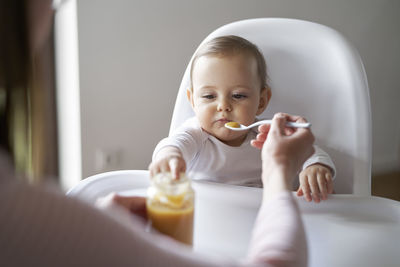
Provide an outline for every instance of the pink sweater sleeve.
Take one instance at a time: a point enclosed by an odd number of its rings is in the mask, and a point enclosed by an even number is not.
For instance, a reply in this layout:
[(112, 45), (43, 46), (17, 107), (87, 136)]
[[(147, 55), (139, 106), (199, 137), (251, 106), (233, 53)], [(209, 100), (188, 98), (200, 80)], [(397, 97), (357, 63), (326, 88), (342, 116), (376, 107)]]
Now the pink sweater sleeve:
[(294, 199), (292, 193), (288, 192), (284, 192), (275, 196), (267, 202), (262, 204), (254, 227), (248, 253), (248, 261), (252, 263), (259, 263), (270, 264), (273, 266), (295, 266), (299, 267), (307, 265), (307, 248), (304, 229), (297, 204)]
[(277, 266), (288, 265), (304, 266), (306, 262), (306, 248), (303, 229), (296, 204), (289, 193), (280, 195), (261, 207), (255, 226), (247, 262), (240, 262), (225, 258), (195, 253), (189, 248), (160, 235), (151, 235), (143, 231), (143, 226), (138, 218), (131, 217), (126, 213), (120, 213), (121, 217), (112, 217), (74, 199), (68, 198), (52, 190), (27, 185), (7, 179), (3, 180), (0, 174), (0, 266), (177, 266), (239, 266), (248, 265)]

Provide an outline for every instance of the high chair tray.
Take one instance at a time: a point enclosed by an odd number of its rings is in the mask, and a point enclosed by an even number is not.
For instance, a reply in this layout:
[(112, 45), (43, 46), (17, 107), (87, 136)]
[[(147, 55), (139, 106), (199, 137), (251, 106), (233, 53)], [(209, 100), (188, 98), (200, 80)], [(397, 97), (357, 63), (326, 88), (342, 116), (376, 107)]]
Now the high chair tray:
[[(328, 199), (318, 204), (306, 202), (303, 198), (297, 198), (305, 227), (308, 242), (309, 258), (309, 266), (372, 266), (399, 266), (400, 258), (399, 242), (400, 238), (400, 202), (377, 197), (361, 197), (353, 195), (330, 195)], [(204, 253), (224, 255), (233, 258), (245, 258), (252, 228), (261, 202), (262, 189), (194, 181), (193, 186), (196, 193), (195, 210), (194, 250)], [(135, 170), (131, 171), (117, 171), (96, 175), (83, 180), (66, 194), (76, 197), (93, 204), (96, 199), (106, 195), (111, 192), (118, 192), (125, 195), (145, 195), (149, 180), (147, 171)]]

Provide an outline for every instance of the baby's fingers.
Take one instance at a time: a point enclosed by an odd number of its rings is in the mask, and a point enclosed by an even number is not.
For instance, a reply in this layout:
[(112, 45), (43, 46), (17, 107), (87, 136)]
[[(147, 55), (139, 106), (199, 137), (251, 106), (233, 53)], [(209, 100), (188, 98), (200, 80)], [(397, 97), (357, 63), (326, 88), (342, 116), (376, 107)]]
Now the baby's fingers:
[(159, 166), (159, 170), (161, 170), (157, 173), (161, 172), (164, 173), (170, 172), (170, 167), (169, 162), (165, 161), (163, 161)]
[(174, 179), (179, 179), (180, 173), (180, 171), (178, 167), (179, 162), (177, 158), (173, 158), (169, 160), (169, 167), (172, 175)]
[(301, 186), (300, 186), (297, 191), (297, 196), (303, 196), (304, 194), (302, 189)]
[(317, 177), (319, 189), (320, 193), (321, 191), (321, 196), (324, 201), (325, 199), (326, 201), (328, 192), (327, 188), (327, 185), (325, 177), (325, 173), (317, 173)]
[(175, 157), (169, 160), (169, 167), (172, 175), (174, 179), (179, 179), (180, 175), (181, 172), (185, 172), (185, 165), (184, 161), (179, 158)]
[(300, 185), (302, 192), (303, 193), (306, 200), (307, 201), (309, 202), (313, 200), (312, 199), (309, 184), (308, 180), (308, 176), (303, 174), (300, 174)]
[(156, 174), (160, 172), (160, 169), (158, 164), (155, 164), (154, 162), (150, 164), (149, 167), (150, 177), (154, 177)]
[(310, 186), (314, 202), (319, 203), (320, 201), (320, 191), (318, 183), (318, 176), (316, 179), (315, 176), (308, 179)]
[(330, 172), (327, 172), (325, 175), (327, 187), (327, 190), (328, 194), (332, 194), (333, 192), (333, 185), (332, 176)]

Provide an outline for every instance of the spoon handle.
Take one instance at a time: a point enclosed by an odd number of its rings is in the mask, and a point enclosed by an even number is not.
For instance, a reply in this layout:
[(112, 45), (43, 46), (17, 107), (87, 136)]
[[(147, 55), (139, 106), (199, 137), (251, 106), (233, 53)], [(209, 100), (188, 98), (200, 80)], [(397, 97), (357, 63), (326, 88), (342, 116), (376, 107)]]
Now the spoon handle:
[[(287, 121), (286, 126), (296, 128), (309, 128), (311, 127), (311, 123), (302, 123), (292, 122), (288, 122)], [(272, 122), (272, 120), (263, 120), (256, 122), (249, 126), (249, 127), (253, 127), (258, 126), (264, 124), (271, 124)]]

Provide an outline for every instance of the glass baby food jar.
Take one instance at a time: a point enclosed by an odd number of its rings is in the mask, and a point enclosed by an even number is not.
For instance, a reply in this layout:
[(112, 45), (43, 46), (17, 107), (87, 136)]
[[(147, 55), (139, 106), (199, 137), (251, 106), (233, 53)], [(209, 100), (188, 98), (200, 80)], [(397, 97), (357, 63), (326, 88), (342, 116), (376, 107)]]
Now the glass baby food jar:
[(178, 179), (174, 179), (170, 173), (160, 173), (151, 179), (151, 184), (147, 192), (147, 198), (146, 205), (148, 217), (152, 227), (156, 229), (160, 232), (188, 245), (193, 245), (194, 203), (194, 193), (189, 180), (183, 172)]

